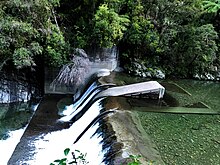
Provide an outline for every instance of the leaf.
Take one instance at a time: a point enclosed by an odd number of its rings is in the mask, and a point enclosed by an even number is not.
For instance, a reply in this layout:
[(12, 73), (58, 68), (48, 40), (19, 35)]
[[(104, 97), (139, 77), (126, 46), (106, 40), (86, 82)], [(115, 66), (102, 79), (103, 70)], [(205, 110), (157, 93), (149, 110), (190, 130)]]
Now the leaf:
[(63, 163), (64, 162), (66, 162), (67, 158), (64, 158), (59, 161)]
[(53, 162), (60, 162), (62, 160), (58, 159)]
[(67, 163), (70, 164), (75, 164), (73, 163), (77, 164), (77, 163), (74, 159), (74, 161)]
[(70, 148), (66, 148), (64, 151), (64, 155), (67, 156), (69, 154), (70, 150)]
[(129, 165), (140, 165), (140, 164), (136, 162), (132, 162), (132, 163), (127, 164)]
[(80, 151), (79, 150), (75, 150), (75, 151), (80, 153)]

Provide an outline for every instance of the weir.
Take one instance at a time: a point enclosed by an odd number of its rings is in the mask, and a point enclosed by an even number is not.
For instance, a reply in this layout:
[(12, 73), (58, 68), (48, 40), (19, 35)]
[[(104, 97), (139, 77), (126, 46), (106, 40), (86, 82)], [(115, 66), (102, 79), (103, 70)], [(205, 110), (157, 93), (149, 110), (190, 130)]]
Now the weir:
[(132, 84), (120, 86), (114, 87), (109, 88), (99, 93), (96, 97), (96, 98), (100, 98), (110, 96), (124, 96), (137, 95), (151, 93), (157, 93), (159, 99), (162, 98), (165, 92), (165, 88), (156, 81), (148, 81), (150, 82), (145, 82)]
[[(24, 162), (34, 164), (39, 162), (37, 161), (44, 161), (43, 158), (42, 153), (45, 153), (49, 152), (48, 147), (54, 146), (64, 139), (65, 140), (68, 136), (72, 140), (67, 140), (65, 144), (61, 147), (67, 146), (65, 147), (71, 146), (71, 144), (82, 146), (83, 141), (85, 135), (88, 134), (90, 136), (95, 133), (86, 133), (91, 130), (95, 131), (93, 126), (96, 125), (96, 130), (97, 128), (96, 123), (102, 118), (109, 114), (114, 112), (114, 110), (107, 111), (103, 113), (100, 112), (100, 109), (96, 108), (90, 108), (98, 104), (105, 98), (109, 96), (127, 96), (143, 94), (150, 93), (154, 93), (158, 94), (158, 98), (162, 98), (164, 94), (165, 88), (157, 82), (155, 81), (144, 82), (121, 86), (115, 86), (115, 84), (101, 84), (97, 79), (104, 74), (98, 75), (98, 73), (94, 80), (84, 93), (72, 104), (68, 106), (61, 113), (59, 110), (59, 102), (63, 100), (66, 96), (64, 95), (46, 95), (41, 102), (38, 108), (21, 139), (8, 163), (9, 164), (19, 164), (20, 162)], [(52, 139), (47, 137), (53, 134), (60, 134), (59, 137), (54, 143)], [(68, 97), (73, 99), (74, 101), (73, 96), (69, 95)], [(54, 160), (56, 157), (56, 153), (54, 153)], [(88, 144), (89, 142), (89, 138), (87, 138)], [(63, 137), (64, 133), (67, 136)], [(82, 139), (79, 143), (79, 139)], [(50, 159), (51, 162), (53, 159)], [(101, 157), (100, 160), (101, 163)]]
[(147, 82), (144, 82), (126, 85), (116, 87), (114, 84), (104, 84), (91, 88), (91, 86), (89, 87), (89, 91), (87, 90), (77, 102), (73, 104), (73, 106), (67, 110), (62, 113), (65, 115), (67, 116), (62, 117), (59, 121), (67, 122), (70, 121), (74, 122), (79, 119), (94, 102), (99, 99), (103, 99), (110, 96), (130, 96), (143, 94), (154, 93), (158, 94), (158, 99), (162, 98), (165, 92), (165, 88), (156, 81), (151, 81)]
[[(99, 164), (102, 162), (103, 154), (101, 143), (101, 139), (98, 134), (95, 133), (99, 126), (97, 122), (100, 111), (103, 108), (98, 99), (86, 112), (83, 117), (73, 124), (70, 122), (65, 123), (57, 122), (60, 116), (57, 114), (58, 110), (58, 101), (71, 97), (67, 95), (46, 95), (41, 102), (37, 110), (14, 151), (9, 161), (8, 160), (8, 165), (17, 165), (26, 164), (30, 165), (49, 164), (55, 160), (63, 157), (63, 150), (68, 147), (80, 150), (83, 153), (88, 153), (87, 161), (96, 162)], [(78, 136), (83, 132), (84, 136), (73, 146), (74, 140), (79, 140)], [(92, 122), (93, 127), (84, 133), (83, 130), (88, 127)], [(94, 119), (97, 119), (93, 122)], [(87, 147), (90, 146), (90, 148)]]

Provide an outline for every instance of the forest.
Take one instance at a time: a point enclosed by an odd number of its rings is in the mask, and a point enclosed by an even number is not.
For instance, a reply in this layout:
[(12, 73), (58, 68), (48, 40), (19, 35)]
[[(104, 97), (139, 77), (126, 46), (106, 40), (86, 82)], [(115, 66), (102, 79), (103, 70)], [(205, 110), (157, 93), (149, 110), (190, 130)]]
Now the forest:
[(141, 64), (144, 68), (144, 71), (150, 71), (156, 69), (162, 70), (169, 77), (192, 78), (196, 73), (201, 75), (209, 73), (217, 74), (220, 69), (220, 53), (219, 49), (220, 45), (220, 0), (92, 0), (28, 0), (0, 0), (0, 70), (3, 71), (8, 69), (21, 71), (25, 70), (32, 71), (46, 66), (59, 67), (68, 62), (75, 48), (80, 48), (86, 50), (93, 48), (109, 48), (113, 46), (117, 46), (119, 50), (120, 65), (128, 72), (132, 74), (136, 67), (135, 63)]

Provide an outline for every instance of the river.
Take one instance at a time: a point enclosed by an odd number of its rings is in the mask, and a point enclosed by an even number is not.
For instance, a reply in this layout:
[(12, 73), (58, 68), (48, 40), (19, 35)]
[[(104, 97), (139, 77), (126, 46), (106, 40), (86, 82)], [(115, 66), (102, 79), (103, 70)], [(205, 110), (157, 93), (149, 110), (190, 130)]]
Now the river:
[[(142, 98), (127, 98), (123, 101), (124, 98), (118, 98), (114, 104), (120, 104), (121, 109), (128, 110), (137, 115), (140, 121), (141, 128), (143, 128), (144, 132), (143, 136), (149, 137), (159, 153), (160, 157), (154, 157), (156, 159), (147, 159), (150, 161), (155, 163), (152, 164), (160, 164), (162, 158), (163, 163), (168, 165), (173, 164), (181, 165), (186, 164), (214, 164), (212, 165), (220, 164), (220, 95), (220, 86), (219, 82), (187, 80), (161, 80), (160, 83), (165, 86), (166, 90), (164, 98), (158, 102), (158, 100), (144, 97)], [(136, 78), (130, 77), (126, 75), (116, 74), (115, 81), (119, 84), (125, 84), (137, 81), (146, 81), (146, 79)], [(148, 153), (147, 158), (151, 157)], [(141, 149), (139, 149), (139, 150), (141, 154)], [(161, 160), (155, 160), (158, 158)]]
[[(122, 97), (113, 98), (115, 97), (108, 98), (100, 103), (96, 102), (80, 120), (69, 127), (64, 129), (43, 133), (36, 138), (35, 143), (36, 154), (33, 158), (24, 161), (34, 164), (45, 163), (47, 164), (58, 158), (62, 158), (63, 150), (68, 147), (72, 147), (81, 151), (87, 154), (87, 158), (91, 165), (95, 163), (101, 164), (104, 158), (106, 160), (104, 164), (111, 164), (113, 159), (118, 156), (118, 161), (120, 156), (126, 157), (130, 154), (136, 155), (140, 154), (146, 162), (156, 164), (162, 163), (167, 164), (220, 164), (220, 115), (217, 114), (220, 112), (220, 86), (218, 82), (187, 80), (160, 80), (159, 82), (166, 87), (165, 98), (159, 101), (152, 96), (142, 96), (138, 98)], [(25, 118), (24, 122), (11, 118), (5, 119), (1, 119), (1, 131), (6, 130), (7, 134), (2, 133), (0, 145), (1, 148), (7, 146), (7, 142), (14, 141), (14, 147), (23, 133), (32, 114), (26, 117), (23, 112), (21, 116)], [(94, 125), (79, 141), (78, 145), (72, 146), (73, 142), (81, 132), (98, 113), (104, 107), (105, 109), (118, 108), (118, 113)], [(113, 82), (119, 85), (127, 84), (137, 82), (148, 81), (148, 79), (144, 79), (133, 77), (120, 73), (116, 73), (111, 77), (106, 77), (105, 80), (109, 82)], [(1, 165), (7, 156), (2, 156), (7, 152), (1, 151)], [(60, 108), (58, 106), (54, 113), (59, 119)], [(105, 133), (108, 128), (117, 130), (113, 130), (116, 132)], [(17, 140), (12, 140), (14, 134), (18, 135)], [(133, 152), (120, 152), (120, 150), (130, 150)], [(71, 107), (71, 104), (67, 103), (64, 107)], [(21, 119), (20, 115), (15, 115), (16, 118)], [(17, 126), (19, 122), (22, 123), (22, 127)], [(115, 139), (122, 140), (119, 144)], [(107, 123), (112, 123), (112, 127), (105, 123)], [(7, 123), (12, 125), (9, 129)], [(9, 155), (13, 153), (12, 148)], [(110, 150), (104, 150), (104, 148), (112, 149)], [(127, 127), (125, 130), (122, 126)], [(116, 138), (116, 135), (121, 137)]]

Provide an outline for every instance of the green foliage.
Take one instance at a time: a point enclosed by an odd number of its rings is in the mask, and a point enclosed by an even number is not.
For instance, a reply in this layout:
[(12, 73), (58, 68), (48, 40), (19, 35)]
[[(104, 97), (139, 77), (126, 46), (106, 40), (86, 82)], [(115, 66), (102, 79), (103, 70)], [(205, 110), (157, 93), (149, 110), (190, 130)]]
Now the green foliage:
[(6, 0), (0, 3), (0, 27), (1, 31), (0, 36), (0, 57), (1, 67), (9, 61), (12, 61), (17, 68), (27, 67), (31, 67), (35, 66), (35, 59), (39, 58), (46, 61), (41, 61), (46, 63), (46, 65), (60, 65), (65, 62), (66, 57), (68, 54), (68, 45), (65, 41), (63, 35), (60, 31), (57, 23), (55, 14), (54, 9), (55, 6), (59, 6), (59, 0), (32, 0), (28, 1), (22, 0)]
[(217, 13), (218, 10), (220, 10), (220, 0), (204, 0), (206, 1), (202, 1), (202, 6), (204, 9), (206, 11), (210, 13)]
[(71, 149), (67, 148), (64, 150), (64, 155), (67, 156), (69, 154), (70, 150)]
[(201, 17), (203, 13), (201, 5), (201, 1), (195, 0), (181, 1), (177, 1), (173, 2), (169, 0), (167, 4), (170, 8), (165, 8), (160, 16), (155, 22), (160, 32), (160, 44), (163, 51), (159, 56), (160, 58), (160, 63), (168, 75), (173, 75), (177, 76), (186, 77), (191, 76), (196, 73), (203, 73), (207, 71), (213, 63), (216, 58), (217, 49), (216, 40), (218, 39), (217, 34), (213, 26), (204, 22), (200, 22)]
[[(186, 75), (191, 75), (194, 73), (203, 73), (207, 71), (216, 58), (217, 46), (215, 41), (218, 37), (216, 32), (213, 26), (209, 24), (196, 27), (191, 25), (183, 26), (175, 31), (175, 33), (170, 36), (171, 33), (167, 32), (164, 36), (166, 39), (164, 46), (165, 53), (164, 54), (163, 61), (166, 66), (169, 66), (167, 73), (174, 74), (175, 71), (178, 74), (188, 76)], [(178, 68), (174, 67), (178, 65)], [(172, 61), (172, 63), (169, 62)]]
[(3, 62), (13, 59), (15, 65), (19, 67), (26, 66), (31, 66), (35, 65), (35, 64), (32, 57), (35, 55), (41, 54), (42, 52), (42, 48), (36, 40), (39, 34), (35, 28), (33, 28), (31, 24), (25, 22), (17, 21), (10, 17), (5, 17), (4, 19), (0, 20), (0, 27), (1, 31), (0, 38), (0, 48), (1, 46), (0, 55), (0, 61)]
[(53, 65), (54, 66), (59, 66), (65, 62), (66, 60), (66, 56), (68, 53), (69, 46), (65, 41), (64, 37), (57, 27), (56, 25), (52, 24), (50, 25), (51, 31), (52, 32), (48, 34), (46, 38), (46, 44), (47, 46), (45, 51), (46, 51), (47, 56), (49, 63)]
[[(72, 152), (71, 151), (70, 148), (66, 148), (64, 151), (64, 155), (65, 157), (61, 159), (54, 160), (54, 162), (49, 164), (52, 165), (62, 165), (73, 164), (77, 165), (82, 164), (88, 164), (88, 162), (86, 160), (86, 154), (81, 153), (79, 150), (75, 150), (75, 152)], [(70, 157), (68, 157), (70, 153), (72, 154), (72, 157), (68, 158)]]
[(116, 44), (122, 39), (124, 32), (125, 32), (130, 21), (126, 15), (120, 15), (115, 12), (114, 9), (109, 9), (107, 4), (102, 4), (104, 5), (101, 5), (94, 16), (94, 20), (93, 21), (95, 22), (94, 31), (94, 37), (98, 40), (97, 43), (100, 47), (111, 47)]
[(34, 64), (33, 60), (31, 56), (32, 52), (31, 54), (31, 51), (25, 48), (19, 48), (15, 50), (13, 54), (13, 60), (16, 66), (20, 67), (21, 66), (33, 66)]
[(129, 158), (131, 159), (131, 163), (130, 161), (127, 165), (141, 165), (141, 163), (139, 159), (141, 156), (142, 155), (130, 155)]
[[(133, 65), (128, 63), (132, 62), (131, 63), (135, 61), (136, 59), (140, 59), (144, 61), (144, 63), (148, 60), (147, 64), (148, 63), (152, 63), (151, 64), (155, 63), (155, 59), (153, 56), (162, 51), (159, 44), (159, 35), (158, 31), (155, 27), (151, 18), (145, 14), (144, 8), (142, 1), (138, 0), (134, 1), (129, 1), (126, 5), (127, 11), (126, 11), (129, 16), (131, 20), (130, 26), (127, 30), (125, 37), (123, 39), (123, 44), (122, 42), (123, 48), (122, 47), (123, 55), (123, 60), (126, 60), (128, 65)], [(150, 67), (152, 66), (148, 66), (146, 67)]]
[[(25, 67), (33, 67), (36, 63), (36, 59), (40, 59), (48, 65), (59, 66), (66, 62), (71, 48), (77, 47), (85, 49), (90, 49), (94, 47), (111, 47), (118, 44), (122, 56), (120, 60), (130, 66), (134, 60), (142, 60), (146, 68), (160, 68), (168, 74), (173, 74), (186, 77), (195, 73), (203, 73), (209, 70), (211, 65), (220, 63), (217, 43), (219, 43), (219, 29), (218, 16), (220, 0), (156, 0), (152, 1), (136, 0), (104, 0), (100, 1), (96, 0), (92, 1), (86, 0), (80, 1), (62, 0), (32, 0), (28, 1), (24, 0), (5, 0), (0, 2), (0, 70), (8, 61), (12, 61), (18, 68)], [(206, 17), (211, 18), (208, 21)], [(214, 19), (215, 23), (211, 24)]]
[[(86, 164), (90, 163), (86, 161), (86, 154), (81, 153), (79, 150), (75, 150), (75, 152), (72, 152), (72, 154), (70, 148), (66, 148), (64, 151), (64, 155), (65, 157), (61, 159), (57, 159), (52, 163), (49, 164), (52, 165), (60, 165), (75, 164), (77, 165), (82, 164)], [(139, 159), (141, 158), (141, 155), (131, 155), (129, 156), (130, 162), (129, 161), (127, 165), (141, 165), (141, 163)], [(72, 157), (70, 158), (67, 156), (71, 153), (72, 155)]]

